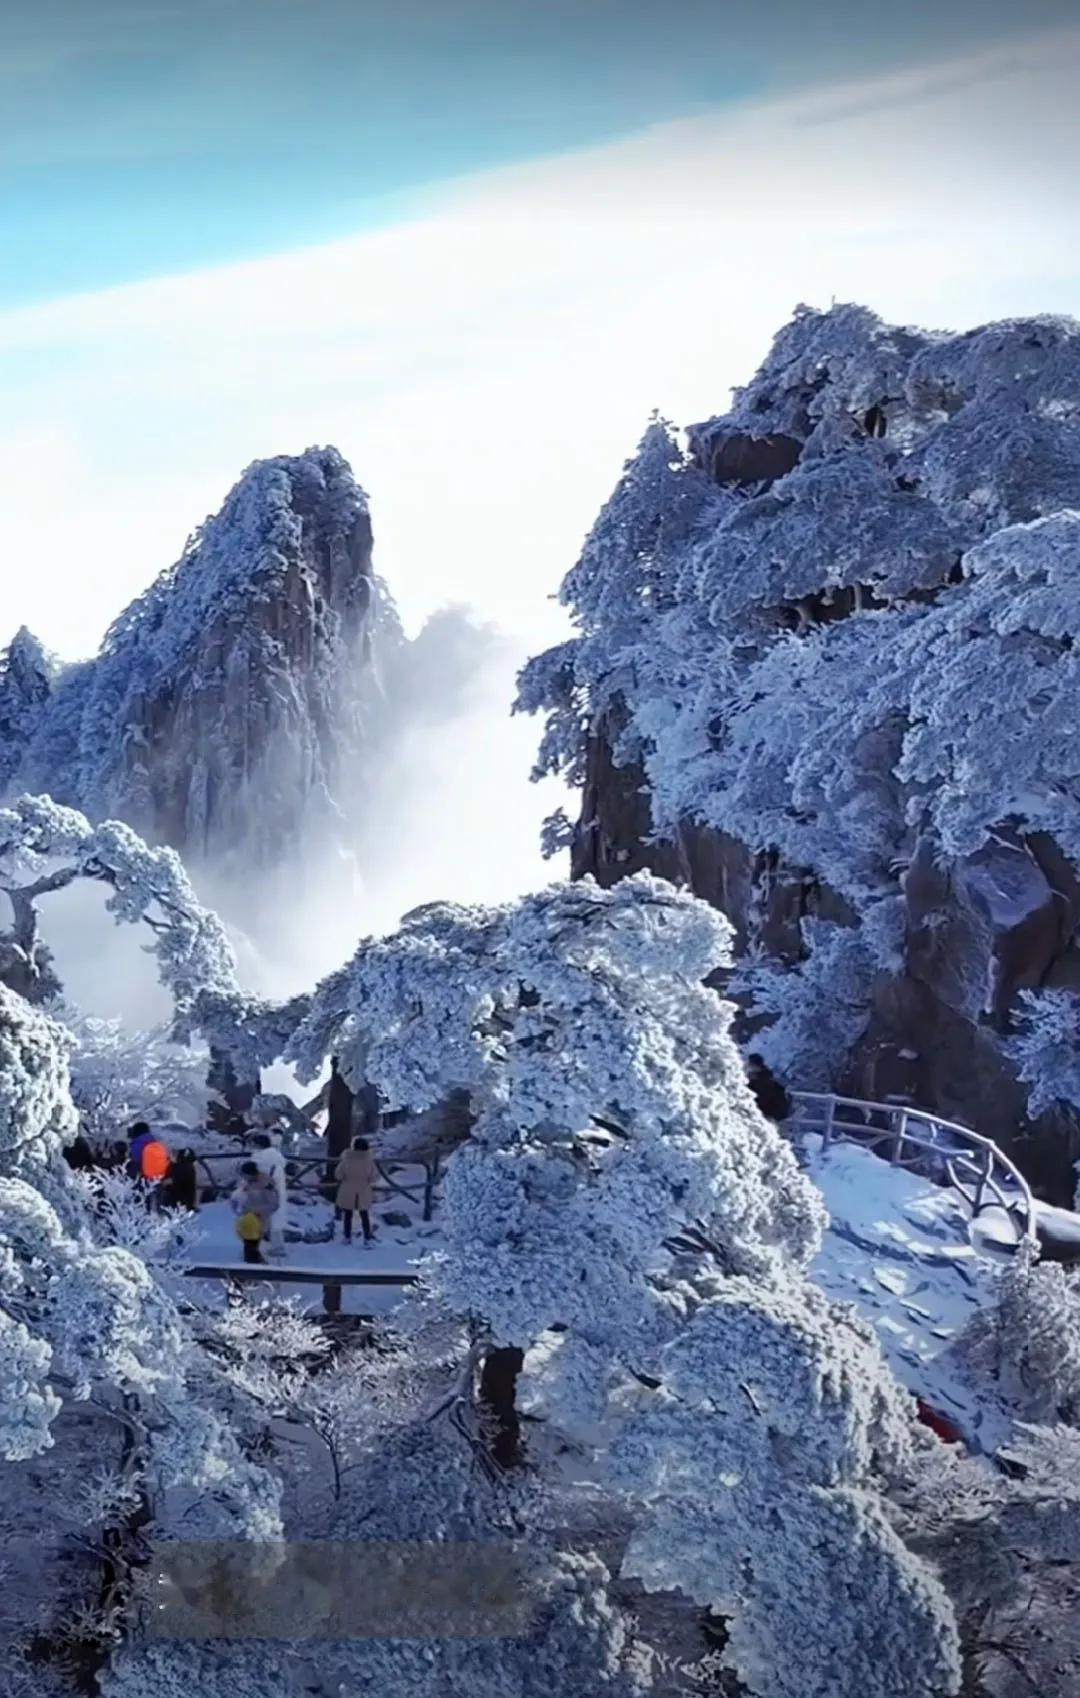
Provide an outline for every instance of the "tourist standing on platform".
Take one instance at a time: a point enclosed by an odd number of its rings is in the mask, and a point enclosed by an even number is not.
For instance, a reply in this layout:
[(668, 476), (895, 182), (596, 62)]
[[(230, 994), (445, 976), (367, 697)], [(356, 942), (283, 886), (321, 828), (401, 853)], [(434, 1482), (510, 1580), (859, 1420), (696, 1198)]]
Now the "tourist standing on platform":
[(277, 1209), (277, 1193), (272, 1183), (266, 1175), (261, 1173), (253, 1161), (246, 1161), (241, 1168), (241, 1180), (233, 1194), (231, 1204), (236, 1220), (236, 1231), (243, 1244), (243, 1258), (246, 1263), (260, 1264), (264, 1262), (261, 1246), (269, 1234), (273, 1217)]
[(272, 1184), (277, 1198), (277, 1206), (269, 1235), (269, 1249), (272, 1256), (281, 1257), (285, 1252), (285, 1230), (287, 1195), (286, 1163), (283, 1153), (275, 1145), (270, 1134), (258, 1133), (252, 1137), (253, 1160), (257, 1168)]
[(352, 1239), (353, 1213), (359, 1210), (365, 1246), (371, 1243), (374, 1237), (369, 1213), (374, 1197), (376, 1173), (374, 1156), (367, 1140), (356, 1136), (351, 1147), (340, 1158), (335, 1169), (338, 1182), (336, 1197), (336, 1214), (342, 1220), (344, 1241), (348, 1244)]

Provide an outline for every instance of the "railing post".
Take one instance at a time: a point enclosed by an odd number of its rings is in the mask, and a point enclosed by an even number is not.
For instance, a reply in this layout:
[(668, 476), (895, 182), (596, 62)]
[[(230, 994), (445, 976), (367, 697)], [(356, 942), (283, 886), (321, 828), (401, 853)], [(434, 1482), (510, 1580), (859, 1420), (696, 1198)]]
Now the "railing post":
[(439, 1156), (437, 1151), (425, 1166), (425, 1176), (422, 1219), (426, 1223), (431, 1221), (433, 1215), (434, 1193), (439, 1171)]
[(899, 1115), (899, 1119), (894, 1139), (890, 1161), (892, 1165), (897, 1165), (901, 1159), (908, 1118), (906, 1110), (902, 1110)]
[(822, 1149), (823, 1153), (828, 1150), (833, 1139), (833, 1134), (836, 1104), (835, 1096), (830, 1094), (827, 1100), (824, 1122), (822, 1132)]
[(977, 1217), (981, 1208), (984, 1193), (992, 1165), (992, 1153), (988, 1147), (982, 1151), (983, 1157), (982, 1165), (979, 1171), (973, 1206), (973, 1216)]

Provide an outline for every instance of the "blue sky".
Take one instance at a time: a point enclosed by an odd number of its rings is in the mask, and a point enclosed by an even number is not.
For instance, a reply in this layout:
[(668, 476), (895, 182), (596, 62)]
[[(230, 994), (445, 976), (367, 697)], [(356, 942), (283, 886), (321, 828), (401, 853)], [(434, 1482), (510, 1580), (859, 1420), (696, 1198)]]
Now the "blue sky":
[[(796, 304), (860, 299), (890, 321), (958, 329), (1008, 315), (1079, 309), (1080, 21), (1046, 32), (1076, 5), (1029, 7), (1023, 32), (1001, 2), (890, 5), (890, 23), (867, 24), (882, 0), (756, 4), (535, 0), (528, 24), (501, 4), (394, 0), (377, 31), (373, 6), (317, 0), (183, 0), (134, 10), (117, 0), (0, 0), (0, 161), (5, 197), (0, 289), (0, 468), (0, 643), (24, 621), (67, 660), (94, 652), (110, 619), (169, 563), (251, 460), (330, 441), (344, 452), (372, 499), (378, 563), (411, 632), (446, 602), (466, 603), (504, 634), (468, 715), (424, 733), (372, 805), (383, 858), (364, 865), (368, 891), (357, 930), (379, 929), (434, 892), (464, 900), (503, 900), (551, 876), (538, 855), (539, 820), (562, 798), (527, 784), (538, 728), (508, 714), (515, 665), (566, 632), (552, 595), (654, 407), (683, 424), (727, 408), (730, 386), (747, 380)], [(262, 986), (273, 994), (309, 982), (340, 959), (340, 907), (327, 891), (327, 922), (295, 983)], [(445, 843), (470, 844), (448, 866)]]
[(683, 0), (675, 7), (654, 0), (235, 0), (3, 0), (3, 44), (0, 50), (0, 148), (5, 234), (0, 260), (0, 306), (26, 303), (316, 243), (412, 215), (433, 185), (500, 165), (574, 150), (718, 107), (967, 51), (1071, 19), (1075, 0), (916, 0), (886, 8), (874, 0)]

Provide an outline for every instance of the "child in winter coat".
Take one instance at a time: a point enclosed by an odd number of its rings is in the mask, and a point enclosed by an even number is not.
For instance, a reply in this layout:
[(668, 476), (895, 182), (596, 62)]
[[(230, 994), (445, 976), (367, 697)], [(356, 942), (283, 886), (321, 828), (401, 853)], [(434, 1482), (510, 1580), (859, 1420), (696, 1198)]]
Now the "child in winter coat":
[(345, 1243), (351, 1242), (353, 1213), (359, 1210), (365, 1245), (371, 1243), (374, 1237), (369, 1212), (374, 1196), (376, 1172), (374, 1156), (367, 1140), (362, 1137), (355, 1137), (351, 1148), (343, 1153), (336, 1166), (335, 1176), (338, 1181), (336, 1197), (336, 1213), (342, 1219)]
[(277, 1209), (274, 1221), (268, 1235), (271, 1256), (284, 1255), (284, 1234), (287, 1194), (286, 1162), (283, 1153), (274, 1143), (269, 1133), (259, 1133), (253, 1136), (253, 1159), (258, 1169), (273, 1185), (277, 1198)]
[(263, 1263), (265, 1259), (261, 1252), (261, 1244), (268, 1234), (272, 1218), (278, 1206), (277, 1192), (269, 1178), (261, 1173), (254, 1162), (248, 1161), (241, 1167), (241, 1179), (230, 1201), (236, 1218), (236, 1230), (242, 1241), (244, 1263)]

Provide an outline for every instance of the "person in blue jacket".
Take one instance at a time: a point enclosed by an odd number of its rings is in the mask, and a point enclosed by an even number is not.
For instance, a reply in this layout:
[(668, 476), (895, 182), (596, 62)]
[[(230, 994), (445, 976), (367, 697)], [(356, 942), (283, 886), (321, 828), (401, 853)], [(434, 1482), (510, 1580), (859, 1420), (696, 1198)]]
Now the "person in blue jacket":
[(128, 1133), (128, 1173), (131, 1178), (138, 1179), (142, 1174), (142, 1156), (145, 1146), (154, 1139), (152, 1130), (148, 1124), (140, 1121), (131, 1126)]

